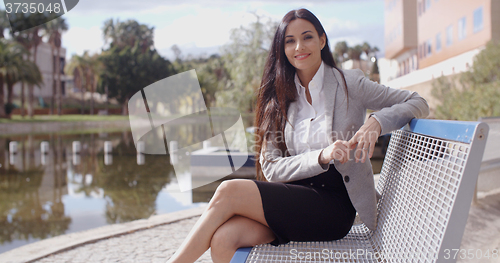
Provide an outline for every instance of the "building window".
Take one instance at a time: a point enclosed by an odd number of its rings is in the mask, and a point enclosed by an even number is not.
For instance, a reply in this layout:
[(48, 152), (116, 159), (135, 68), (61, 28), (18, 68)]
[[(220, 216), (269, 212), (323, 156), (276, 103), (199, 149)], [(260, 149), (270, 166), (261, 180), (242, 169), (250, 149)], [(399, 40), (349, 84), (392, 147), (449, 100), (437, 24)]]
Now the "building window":
[(458, 39), (461, 40), (465, 38), (466, 36), (466, 19), (467, 18), (463, 17), (462, 18), (458, 20)]
[(426, 57), (431, 55), (432, 53), (432, 41), (430, 38), (428, 41), (427, 39), (426, 46)]
[(429, 9), (431, 4), (431, 0), (425, 0), (425, 10), (428, 10)]
[(449, 46), (453, 43), (453, 26), (451, 25), (447, 27), (446, 32), (446, 45)]
[(436, 36), (436, 52), (439, 52), (441, 49), (441, 33), (438, 33)]
[(482, 6), (474, 10), (473, 17), (474, 28), (473, 31), (475, 33), (483, 29), (483, 8)]

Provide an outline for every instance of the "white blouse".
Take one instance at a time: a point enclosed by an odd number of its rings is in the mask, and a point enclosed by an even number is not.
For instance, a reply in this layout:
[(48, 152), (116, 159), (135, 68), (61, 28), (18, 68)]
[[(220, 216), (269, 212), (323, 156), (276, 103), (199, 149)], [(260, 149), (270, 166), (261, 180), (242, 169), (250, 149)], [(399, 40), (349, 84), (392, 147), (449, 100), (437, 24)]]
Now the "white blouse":
[(312, 106), (307, 100), (305, 92), (305, 88), (301, 84), (297, 74), (295, 74), (295, 82), (298, 93), (298, 101), (297, 99), (298, 111), (294, 123), (293, 144), (292, 146), (295, 153), (299, 154), (324, 148), (329, 145), (326, 131), (325, 100), (323, 92), (324, 66), (324, 62), (322, 62), (318, 70), (308, 85), (310, 94), (312, 99)]

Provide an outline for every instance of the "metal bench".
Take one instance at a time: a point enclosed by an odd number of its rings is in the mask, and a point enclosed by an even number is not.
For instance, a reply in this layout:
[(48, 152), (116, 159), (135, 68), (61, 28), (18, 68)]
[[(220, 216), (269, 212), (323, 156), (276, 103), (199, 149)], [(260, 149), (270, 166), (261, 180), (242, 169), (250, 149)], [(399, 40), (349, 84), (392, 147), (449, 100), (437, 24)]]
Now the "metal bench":
[(400, 130), (393, 132), (376, 189), (382, 196), (378, 203), (378, 225), (376, 231), (370, 231), (364, 224), (354, 225), (346, 237), (340, 240), (328, 242), (293, 242), (277, 247), (267, 244), (249, 248), (240, 248), (235, 254), (230, 262), (451, 262), (455, 262), (458, 257), (456, 251), (460, 246), (471, 203), (489, 128), (485, 123), (418, 119), (413, 119), (410, 124)]

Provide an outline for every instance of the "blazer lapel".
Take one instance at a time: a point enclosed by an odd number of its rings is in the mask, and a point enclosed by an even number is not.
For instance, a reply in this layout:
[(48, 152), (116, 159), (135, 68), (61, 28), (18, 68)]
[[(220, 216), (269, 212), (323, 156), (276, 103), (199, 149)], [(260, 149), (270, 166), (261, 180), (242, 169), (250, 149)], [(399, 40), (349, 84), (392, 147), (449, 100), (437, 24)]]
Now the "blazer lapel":
[(290, 152), (291, 151), (293, 144), (293, 127), (290, 125), (294, 123), (297, 111), (297, 107), (298, 107), (296, 102), (292, 102), (289, 106), (287, 114), (288, 122), (286, 123), (284, 132), (285, 134), (285, 143)]
[(333, 121), (335, 102), (336, 98), (337, 90), (339, 83), (334, 75), (335, 68), (325, 65), (325, 69), (323, 85), (323, 91), (325, 99), (325, 108), (327, 136), (330, 145), (333, 143)]

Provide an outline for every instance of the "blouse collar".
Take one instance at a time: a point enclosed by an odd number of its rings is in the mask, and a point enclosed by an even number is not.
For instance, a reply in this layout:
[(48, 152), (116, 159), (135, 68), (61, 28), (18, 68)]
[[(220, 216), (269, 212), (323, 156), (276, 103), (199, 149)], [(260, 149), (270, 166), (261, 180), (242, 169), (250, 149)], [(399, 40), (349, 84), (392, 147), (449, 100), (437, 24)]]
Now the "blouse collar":
[[(321, 90), (322, 86), (323, 86), (324, 74), (324, 62), (322, 61), (320, 66), (318, 70), (315, 74), (311, 81), (310, 81), (308, 86), (309, 90), (313, 90), (317, 89)], [(299, 93), (300, 95), (301, 88), (305, 88), (300, 82), (300, 80), (297, 73), (295, 73), (295, 82), (298, 94)]]

